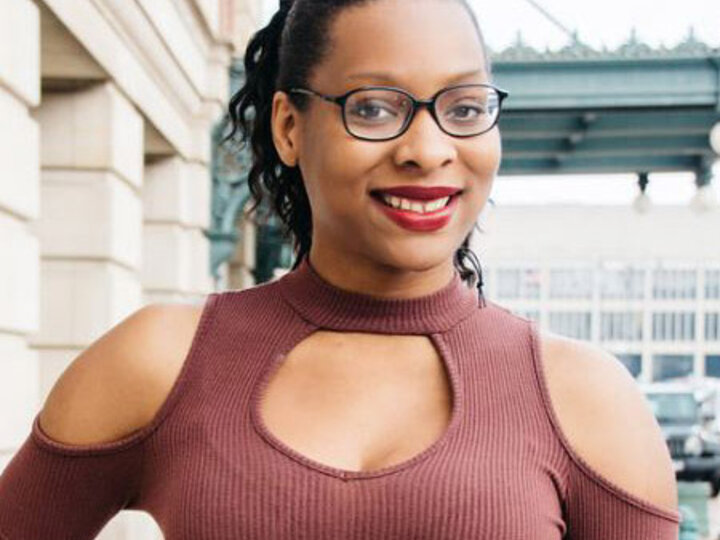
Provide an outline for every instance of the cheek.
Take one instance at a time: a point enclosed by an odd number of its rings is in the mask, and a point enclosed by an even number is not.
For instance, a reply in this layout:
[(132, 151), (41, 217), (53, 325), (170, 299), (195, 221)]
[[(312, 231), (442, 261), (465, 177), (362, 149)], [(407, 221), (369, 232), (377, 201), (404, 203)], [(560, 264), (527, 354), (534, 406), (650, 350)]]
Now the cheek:
[(476, 177), (481, 181), (487, 181), (492, 179), (497, 173), (500, 163), (502, 151), (500, 133), (496, 130), (485, 135), (463, 147), (461, 151), (463, 158)]
[(386, 157), (386, 149), (381, 145), (368, 144), (353, 138), (347, 134), (339, 119), (325, 118), (323, 122), (318, 122), (313, 130), (304, 136), (303, 153), (304, 165), (301, 169), (306, 180), (308, 193), (318, 212), (326, 212), (331, 209), (334, 214), (342, 214), (353, 215), (353, 208), (357, 217), (357, 206), (367, 204), (367, 193), (370, 187), (366, 179), (371, 178), (375, 167), (381, 167)]
[[(354, 140), (348, 140), (341, 134), (335, 138), (329, 137), (321, 141), (318, 137), (316, 148), (308, 148), (310, 159), (307, 167), (303, 167), (303, 174), (306, 179), (307, 188), (314, 214), (319, 223), (341, 220), (347, 222), (359, 219), (369, 201), (368, 192), (370, 188), (367, 178), (372, 178), (374, 168), (382, 166), (384, 154), (380, 145), (370, 145)], [(328, 144), (328, 139), (334, 142)]]
[(496, 130), (462, 147), (460, 153), (461, 158), (470, 173), (472, 181), (470, 188), (472, 192), (473, 210), (479, 211), (484, 205), (490, 193), (494, 179), (497, 174), (500, 165), (502, 153), (501, 140), (499, 132)]

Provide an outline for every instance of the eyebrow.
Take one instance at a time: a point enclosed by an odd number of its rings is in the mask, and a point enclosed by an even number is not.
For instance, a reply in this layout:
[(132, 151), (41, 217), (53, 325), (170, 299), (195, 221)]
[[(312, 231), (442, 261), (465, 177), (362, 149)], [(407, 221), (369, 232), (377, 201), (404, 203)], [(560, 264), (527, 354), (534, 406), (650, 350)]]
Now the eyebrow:
[[(356, 73), (348, 76), (349, 79), (356, 79), (369, 78), (381, 80), (393, 84), (397, 84), (398, 82), (391, 74), (380, 72), (365, 72), (361, 73)], [(481, 69), (475, 69), (477, 70), (467, 71), (453, 75), (446, 79), (446, 83), (453, 83), (468, 78), (479, 75), (483, 75), (485, 72)]]

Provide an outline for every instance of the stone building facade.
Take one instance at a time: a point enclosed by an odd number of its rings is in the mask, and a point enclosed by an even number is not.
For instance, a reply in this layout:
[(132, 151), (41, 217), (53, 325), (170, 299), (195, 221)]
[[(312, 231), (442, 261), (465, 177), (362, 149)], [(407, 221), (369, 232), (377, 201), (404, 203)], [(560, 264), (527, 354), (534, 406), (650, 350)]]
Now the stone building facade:
[[(209, 269), (209, 242), (205, 234), (210, 220), (210, 139), (212, 128), (222, 115), (228, 99), (228, 69), (233, 55), (254, 27), (262, 3), (258, 0), (95, 0), (80, 2), (65, 0), (0, 0), (0, 329), (0, 471), (29, 433), (31, 422), (58, 376), (82, 350), (120, 320), (147, 303), (162, 301), (198, 301), (214, 288)], [(152, 520), (141, 513), (123, 512), (108, 525), (100, 539), (161, 538)]]

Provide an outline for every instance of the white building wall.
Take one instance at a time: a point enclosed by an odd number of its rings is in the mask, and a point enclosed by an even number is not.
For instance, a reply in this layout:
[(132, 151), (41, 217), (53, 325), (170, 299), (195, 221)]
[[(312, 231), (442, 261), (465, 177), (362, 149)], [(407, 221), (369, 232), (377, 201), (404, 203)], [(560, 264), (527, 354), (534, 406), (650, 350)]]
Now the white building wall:
[[(147, 303), (166, 301), (197, 302), (213, 288), (209, 270), (209, 242), (204, 232), (210, 227), (210, 135), (213, 124), (221, 117), (227, 98), (233, 23), (237, 9), (235, 0), (96, 0), (79, 6), (65, 0), (0, 0), (0, 159), (0, 472), (29, 434), (31, 423), (60, 374), (83, 349), (132, 311)], [(104, 540), (162, 538), (159, 529), (147, 513), (121, 512), (98, 537)]]
[(488, 211), (490, 233), (487, 239), (478, 234), (475, 246), (478, 253), (485, 253), (488, 261), (504, 260), (519, 256), (531, 259), (550, 261), (561, 259), (601, 260), (617, 257), (627, 260), (655, 257), (669, 259), (697, 259), (720, 258), (720, 210), (698, 213), (685, 206), (655, 206), (646, 214), (639, 214), (629, 206), (580, 206), (548, 205), (538, 206), (524, 205), (508, 207), (497, 207)]
[[(641, 380), (650, 381), (653, 375), (653, 357), (661, 354), (692, 355), (695, 375), (705, 375), (705, 355), (720, 355), (720, 340), (713, 338), (705, 339), (704, 317), (720, 313), (720, 298), (706, 298), (705, 281), (707, 274), (720, 268), (720, 209), (699, 213), (686, 206), (655, 206), (646, 214), (639, 214), (629, 207), (541, 205), (493, 208), (488, 205), (483, 222), (487, 233), (475, 235), (473, 246), (483, 266), (488, 297), (516, 312), (539, 319), (541, 328), (548, 330), (558, 326), (572, 332), (572, 326), (563, 325), (563, 317), (576, 322), (588, 314), (590, 322), (589, 335), (580, 337), (600, 344), (615, 354), (639, 354), (642, 360)], [(637, 313), (642, 319), (642, 340), (603, 340), (601, 333), (602, 313)], [(639, 270), (643, 291), (638, 298), (609, 298), (601, 293), (608, 272), (623, 268), (633, 268)], [(567, 280), (574, 268), (578, 277), (566, 287), (573, 297), (560, 299), (551, 295), (553, 275)], [(524, 292), (509, 293), (501, 282), (507, 271), (523, 270)], [(654, 290), (663, 288), (663, 280), (670, 289), (694, 288), (695, 294), (688, 298), (665, 298)], [(694, 339), (671, 338), (693, 330), (688, 324), (694, 318)], [(584, 299), (580, 293), (589, 282), (590, 295)], [(672, 283), (682, 278), (690, 284)], [(674, 314), (690, 313), (685, 319)]]
[(29, 111), (40, 101), (39, 60), (39, 16), (37, 6), (31, 0), (0, 0), (0, 82), (0, 163), (0, 412), (0, 466), (4, 467), (26, 436), (27, 428), (35, 411), (39, 393), (38, 357), (28, 342), (28, 336), (38, 329), (39, 322), (39, 244), (29, 227), (39, 214), (39, 146), (37, 125)]

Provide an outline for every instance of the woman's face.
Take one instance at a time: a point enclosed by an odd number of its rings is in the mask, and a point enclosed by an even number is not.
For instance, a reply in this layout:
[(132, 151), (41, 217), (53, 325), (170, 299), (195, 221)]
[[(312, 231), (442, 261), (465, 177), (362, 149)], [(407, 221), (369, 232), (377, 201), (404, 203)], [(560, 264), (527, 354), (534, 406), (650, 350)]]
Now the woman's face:
[[(486, 203), (501, 157), (501, 143), (497, 127), (481, 135), (467, 138), (456, 138), (441, 131), (427, 109), (419, 109), (406, 132), (394, 140), (378, 142), (358, 140), (347, 133), (343, 125), (340, 106), (310, 96), (310, 107), (303, 113), (287, 106), (286, 95), (278, 91), (273, 115), (274, 137), (283, 134), (292, 140), (292, 145), (280, 145), (279, 151), (284, 160), (300, 167), (312, 209), (313, 250), (329, 261), (343, 256), (353, 262), (417, 271), (451, 264), (454, 252), (472, 229), (480, 211)], [(441, 0), (378, 0), (364, 5), (347, 8), (340, 13), (331, 27), (331, 45), (329, 54), (313, 74), (308, 87), (325, 94), (338, 95), (362, 85), (383, 85), (403, 88), (419, 99), (428, 99), (440, 89), (454, 84), (491, 82), (484, 68), (482, 46), (469, 15), (460, 3)], [(428, 231), (410, 230), (399, 225), (384, 212), (369, 192), (399, 185), (452, 186), (463, 190), (450, 221), (439, 229)], [(383, 73), (383, 77), (362, 73)]]

